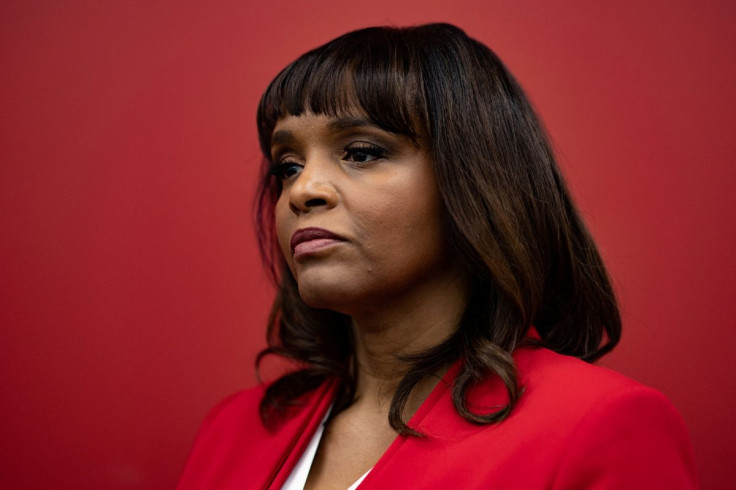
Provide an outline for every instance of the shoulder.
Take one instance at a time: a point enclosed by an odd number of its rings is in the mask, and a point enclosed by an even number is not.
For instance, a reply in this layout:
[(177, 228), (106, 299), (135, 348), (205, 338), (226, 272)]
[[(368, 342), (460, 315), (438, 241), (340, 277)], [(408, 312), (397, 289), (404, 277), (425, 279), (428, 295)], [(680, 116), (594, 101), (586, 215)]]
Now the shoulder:
[[(559, 354), (544, 348), (524, 347), (513, 353), (522, 392), (518, 402), (503, 424), (513, 426), (522, 423), (534, 430), (540, 431), (539, 425), (554, 426), (568, 434), (586, 420), (594, 420), (604, 415), (608, 422), (633, 423), (629, 418), (632, 410), (642, 421), (646, 415), (645, 407), (673, 421), (674, 425), (684, 428), (681, 418), (671, 402), (661, 393), (615, 371), (588, 363), (576, 358)], [(473, 388), (468, 402), (477, 407), (497, 407), (507, 402), (504, 383), (497, 377), (491, 377)]]
[(609, 369), (589, 364), (580, 360), (539, 348), (525, 349), (516, 356), (521, 382), (525, 390), (515, 413), (523, 424), (547, 423), (558, 436), (560, 458), (555, 480), (555, 488), (696, 488), (694, 460), (689, 436), (683, 420), (674, 406), (662, 393)]
[(259, 405), (266, 388), (263, 384), (237, 392), (225, 398), (213, 407), (206, 416), (200, 428), (199, 437), (216, 427), (223, 425), (235, 425), (259, 423)]
[[(562, 355), (541, 347), (522, 347), (514, 353), (519, 383), (522, 393), (509, 419), (519, 418), (524, 419), (542, 418), (560, 424), (576, 424), (585, 415), (617, 401), (632, 399), (646, 399), (664, 409), (676, 412), (670, 402), (659, 392), (610, 369), (594, 365), (573, 357)], [(471, 402), (478, 406), (499, 406), (507, 402), (504, 383), (497, 377), (490, 377), (476, 386), (471, 392)]]
[[(454, 405), (452, 379), (460, 368), (454, 368), (427, 401), (427, 409), (419, 412), (414, 425), (428, 436), (420, 440), (407, 439), (402, 446), (404, 452), (401, 468), (385, 474), (380, 483), (399, 478), (399, 473), (409, 473), (417, 488), (489, 488), (566, 489), (575, 488), (598, 489), (697, 489), (691, 445), (683, 421), (671, 403), (660, 393), (613, 371), (541, 348), (521, 348), (514, 354), (523, 393), (507, 418), (497, 424), (481, 425), (470, 423), (459, 415)], [(495, 375), (472, 387), (466, 394), (467, 407), (476, 413), (495, 412), (507, 402), (505, 386)], [(378, 474), (371, 480), (378, 482)]]
[(655, 391), (613, 370), (585, 362), (577, 358), (559, 354), (544, 348), (521, 348), (513, 355), (517, 365), (520, 382), (529, 397), (544, 398), (547, 403), (574, 404), (584, 407), (610, 397), (632, 392), (646, 391), (653, 394)]
[(310, 421), (319, 419), (314, 416), (316, 411), (326, 409), (324, 405), (329, 401), (331, 383), (325, 383), (320, 387), (304, 395), (289, 409), (294, 416), (275, 427), (268, 428), (261, 421), (259, 407), (267, 386), (259, 386), (239, 392), (225, 399), (213, 408), (202, 423), (179, 483), (179, 490), (210, 488), (245, 488), (266, 487)]
[(265, 390), (265, 386), (257, 386), (252, 388), (243, 390), (227, 397), (214, 406), (206, 416), (199, 429), (189, 460), (188, 468), (195, 462), (208, 460), (212, 456), (225, 451), (229, 451), (241, 445), (244, 435), (248, 440), (268, 438), (268, 432), (261, 422), (259, 415), (259, 404)]
[(263, 457), (267, 455), (267, 449), (259, 455), (258, 451), (273, 444), (273, 437), (262, 424), (259, 415), (259, 403), (265, 389), (262, 385), (233, 394), (216, 405), (208, 414), (201, 425), (178, 485), (178, 490), (206, 488), (235, 488), (237, 483), (246, 480), (255, 473), (254, 465), (263, 463)]
[(610, 425), (617, 423), (630, 427), (635, 424), (648, 425), (651, 417), (655, 416), (670, 423), (672, 429), (684, 430), (684, 423), (672, 403), (660, 392), (610, 369), (594, 365), (569, 356), (562, 355), (543, 348), (524, 349), (515, 355), (523, 393), (518, 406), (518, 415), (524, 418), (528, 416), (552, 417), (549, 421), (568, 426), (572, 430), (603, 418)]

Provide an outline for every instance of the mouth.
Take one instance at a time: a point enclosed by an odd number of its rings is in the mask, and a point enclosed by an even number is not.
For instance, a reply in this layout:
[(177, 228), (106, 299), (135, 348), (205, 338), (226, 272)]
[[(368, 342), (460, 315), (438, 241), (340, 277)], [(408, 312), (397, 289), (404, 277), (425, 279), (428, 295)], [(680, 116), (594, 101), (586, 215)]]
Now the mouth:
[(299, 229), (292, 235), (290, 243), (293, 255), (295, 256), (310, 254), (336, 243), (346, 241), (343, 237), (324, 229), (311, 227), (311, 228)]

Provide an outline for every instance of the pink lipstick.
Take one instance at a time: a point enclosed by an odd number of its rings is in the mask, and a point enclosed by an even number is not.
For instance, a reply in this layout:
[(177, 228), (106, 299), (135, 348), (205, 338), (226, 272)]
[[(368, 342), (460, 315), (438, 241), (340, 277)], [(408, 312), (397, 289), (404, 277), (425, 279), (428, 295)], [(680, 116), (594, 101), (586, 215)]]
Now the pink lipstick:
[(333, 244), (346, 240), (342, 237), (324, 229), (311, 227), (297, 230), (292, 236), (290, 242), (291, 248), (295, 257), (301, 255), (314, 253)]

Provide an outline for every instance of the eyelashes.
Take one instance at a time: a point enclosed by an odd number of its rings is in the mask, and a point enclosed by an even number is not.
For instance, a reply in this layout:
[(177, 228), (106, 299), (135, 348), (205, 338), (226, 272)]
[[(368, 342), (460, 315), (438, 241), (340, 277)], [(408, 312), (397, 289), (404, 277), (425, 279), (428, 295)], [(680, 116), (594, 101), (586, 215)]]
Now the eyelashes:
[[(385, 149), (371, 143), (363, 142), (355, 142), (348, 145), (341, 150), (340, 160), (353, 167), (359, 168), (363, 167), (372, 162), (386, 157), (387, 152)], [(269, 173), (283, 181), (288, 180), (302, 171), (304, 165), (302, 161), (297, 159), (287, 151), (284, 156), (277, 156), (271, 164), (269, 169)]]
[(283, 181), (288, 180), (291, 176), (295, 175), (300, 172), (301, 165), (296, 163), (284, 162), (279, 162), (277, 163), (271, 163), (269, 170), (269, 174), (274, 176)]
[(348, 146), (344, 150), (343, 160), (358, 163), (363, 163), (372, 161), (384, 157), (386, 152), (383, 148), (372, 144), (360, 142)]

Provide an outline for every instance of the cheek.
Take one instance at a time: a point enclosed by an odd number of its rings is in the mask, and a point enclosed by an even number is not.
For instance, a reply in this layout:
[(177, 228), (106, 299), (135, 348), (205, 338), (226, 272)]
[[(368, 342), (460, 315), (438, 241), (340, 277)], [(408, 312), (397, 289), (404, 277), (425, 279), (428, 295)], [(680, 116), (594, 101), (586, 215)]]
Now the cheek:
[(441, 198), (432, 180), (419, 188), (413, 189), (416, 193), (411, 203), (407, 208), (407, 220), (406, 224), (407, 234), (411, 238), (406, 247), (411, 247), (414, 253), (430, 260), (444, 260), (446, 239), (442, 222), (442, 209)]
[(410, 185), (398, 187), (389, 193), (374, 194), (371, 202), (359, 207), (362, 212), (359, 220), (364, 226), (368, 240), (373, 246), (375, 252), (394, 262), (424, 260), (427, 255), (433, 255), (442, 249), (445, 241), (441, 219), (441, 209), (440, 198), (432, 181), (420, 183), (414, 182)]

